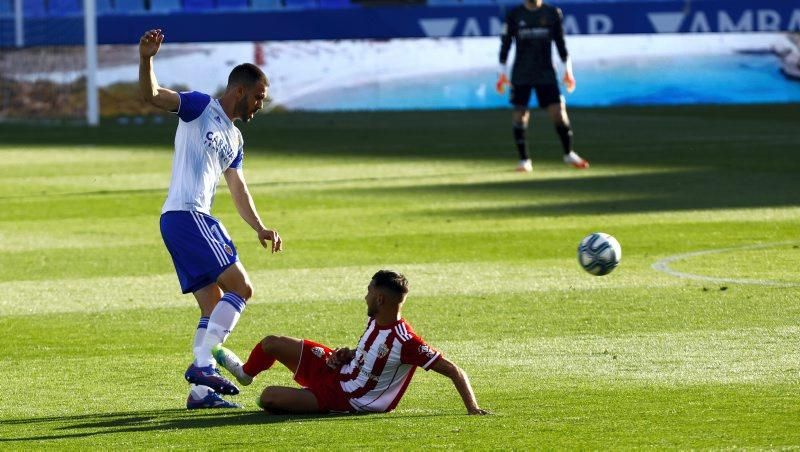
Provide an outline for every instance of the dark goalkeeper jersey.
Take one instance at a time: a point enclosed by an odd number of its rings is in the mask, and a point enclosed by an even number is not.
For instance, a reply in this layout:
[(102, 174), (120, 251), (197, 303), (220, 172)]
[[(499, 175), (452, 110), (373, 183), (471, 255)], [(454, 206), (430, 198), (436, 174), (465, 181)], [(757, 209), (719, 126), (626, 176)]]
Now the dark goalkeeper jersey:
[(516, 44), (516, 54), (511, 75), (511, 82), (516, 85), (537, 84), (553, 84), (557, 83), (555, 71), (552, 60), (551, 42), (555, 42), (557, 49), (562, 61), (566, 61), (568, 55), (565, 43), (562, 22), (563, 16), (560, 9), (544, 3), (541, 7), (533, 11), (527, 9), (524, 5), (520, 5), (508, 12), (501, 37), (500, 62), (505, 64), (513, 40)]

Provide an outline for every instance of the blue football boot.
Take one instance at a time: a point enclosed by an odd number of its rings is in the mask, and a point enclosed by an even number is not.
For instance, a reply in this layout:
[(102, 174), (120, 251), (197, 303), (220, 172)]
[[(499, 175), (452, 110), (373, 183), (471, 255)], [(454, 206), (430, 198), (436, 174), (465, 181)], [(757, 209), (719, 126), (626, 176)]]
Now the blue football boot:
[(186, 408), (190, 410), (194, 409), (217, 408), (241, 408), (241, 405), (224, 400), (221, 396), (208, 387), (198, 386), (193, 386), (187, 399)]
[(228, 395), (236, 395), (240, 393), (239, 388), (226, 378), (221, 375), (215, 367), (211, 365), (203, 367), (199, 367), (192, 363), (185, 372), (185, 379), (189, 382), (198, 385), (208, 386), (217, 392)]

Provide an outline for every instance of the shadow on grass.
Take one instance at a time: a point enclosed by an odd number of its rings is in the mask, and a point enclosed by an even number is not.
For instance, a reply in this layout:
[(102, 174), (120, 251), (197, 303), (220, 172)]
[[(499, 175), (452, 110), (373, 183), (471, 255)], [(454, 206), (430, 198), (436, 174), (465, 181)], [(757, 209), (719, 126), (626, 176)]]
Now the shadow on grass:
[[(101, 435), (170, 430), (201, 429), (230, 426), (257, 425), (297, 422), (312, 420), (322, 421), (335, 420), (355, 421), (368, 417), (372, 421), (387, 416), (379, 414), (330, 414), (308, 415), (275, 415), (260, 411), (226, 410), (205, 410), (191, 411), (183, 409), (169, 409), (131, 412), (100, 413), (88, 415), (40, 417), (36, 418), (3, 420), (3, 426), (23, 426), (34, 429), (40, 433), (35, 435), (0, 438), (0, 443), (5, 443), (82, 438)], [(391, 418), (404, 417), (426, 417), (437, 416), (432, 414), (414, 414), (404, 415), (390, 414)]]
[[(538, 179), (524, 176), (520, 179), (498, 182), (415, 185), (403, 187), (350, 189), (341, 192), (357, 197), (369, 194), (401, 199), (428, 198), (463, 199), (472, 203), (484, 201), (491, 207), (460, 208), (425, 210), (423, 215), (501, 217), (506, 216), (604, 214), (742, 208), (800, 206), (800, 180), (791, 174), (774, 173), (732, 172), (709, 168), (667, 172), (596, 176), (562, 179)], [(496, 201), (515, 202), (512, 206), (497, 206)]]

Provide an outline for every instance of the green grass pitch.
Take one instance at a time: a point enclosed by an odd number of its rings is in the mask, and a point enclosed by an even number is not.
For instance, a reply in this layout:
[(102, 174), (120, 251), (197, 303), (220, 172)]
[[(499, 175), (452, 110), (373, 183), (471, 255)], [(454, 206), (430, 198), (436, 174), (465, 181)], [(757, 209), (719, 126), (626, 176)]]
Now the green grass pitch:
[[(365, 287), (374, 270), (388, 267), (406, 273), (413, 287), (404, 314), (424, 338), (469, 372), (480, 403), (495, 415), (469, 418), (449, 380), (419, 371), (396, 412), (381, 415), (288, 417), (264, 415), (253, 402), (266, 384), (292, 384), (288, 371), (276, 366), (234, 399), (246, 405), (242, 411), (185, 411), (187, 385), (182, 379), (199, 313), (191, 296), (182, 296), (157, 226), (169, 179), (174, 124), (123, 126), (108, 123), (96, 130), (0, 124), (0, 327), (4, 340), (0, 403), (0, 448), (113, 449), (169, 448), (194, 449), (575, 449), (800, 448), (800, 108), (767, 106), (572, 109), (577, 151), (592, 161), (588, 172), (565, 167), (550, 121), (537, 112), (530, 130), (535, 172), (517, 175), (508, 111), (265, 115), (242, 127), (246, 142), (245, 174), (264, 220), (285, 238), (285, 253), (268, 255), (236, 213), (222, 184), (213, 210), (232, 235), (255, 286), (255, 295), (227, 346), (244, 355), (266, 333), (311, 338), (333, 346), (353, 345), (363, 328)], [(613, 234), (623, 246), (622, 265), (608, 277), (594, 277), (581, 270), (574, 255), (580, 238), (596, 230)], [(669, 272), (653, 269), (660, 261)]]

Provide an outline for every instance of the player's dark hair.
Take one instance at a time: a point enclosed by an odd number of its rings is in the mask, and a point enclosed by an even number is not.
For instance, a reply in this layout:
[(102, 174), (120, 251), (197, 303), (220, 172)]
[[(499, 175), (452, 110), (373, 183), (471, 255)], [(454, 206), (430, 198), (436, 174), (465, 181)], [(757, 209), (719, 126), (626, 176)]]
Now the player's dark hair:
[(398, 300), (402, 300), (405, 295), (409, 292), (409, 285), (405, 276), (399, 273), (389, 270), (380, 270), (373, 275), (372, 279), (376, 288), (381, 288), (389, 291), (397, 296)]
[(269, 80), (261, 69), (256, 65), (249, 63), (244, 63), (235, 67), (231, 72), (228, 78), (228, 87), (231, 87), (241, 85), (249, 88), (259, 81), (264, 83), (267, 86), (269, 86)]

